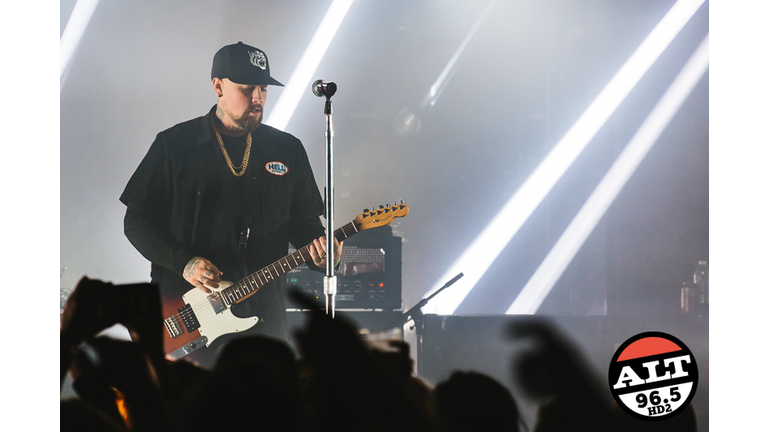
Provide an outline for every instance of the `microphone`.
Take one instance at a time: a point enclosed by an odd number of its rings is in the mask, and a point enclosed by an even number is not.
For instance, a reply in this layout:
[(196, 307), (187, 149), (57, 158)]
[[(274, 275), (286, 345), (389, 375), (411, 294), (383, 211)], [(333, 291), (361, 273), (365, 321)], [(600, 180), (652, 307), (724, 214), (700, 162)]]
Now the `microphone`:
[(335, 94), (337, 87), (335, 83), (331, 82), (324, 82), (321, 80), (316, 80), (312, 85), (312, 91), (315, 96), (329, 98)]

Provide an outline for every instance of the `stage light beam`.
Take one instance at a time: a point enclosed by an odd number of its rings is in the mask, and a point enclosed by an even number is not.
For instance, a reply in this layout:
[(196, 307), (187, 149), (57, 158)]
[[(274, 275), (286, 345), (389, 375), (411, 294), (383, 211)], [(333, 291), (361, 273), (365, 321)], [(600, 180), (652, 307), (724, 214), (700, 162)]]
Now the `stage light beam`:
[(636, 169), (707, 70), (709, 62), (707, 37), (700, 45), (656, 105), (572, 221), (506, 312), (508, 314), (534, 314), (538, 309), (555, 284)]
[(453, 75), (460, 61), (463, 57), (467, 48), (490, 11), (496, 2), (496, 0), (492, 0), (487, 5), (468, 33), (441, 73), (431, 87), (429, 91), (421, 103), (421, 109), (428, 109), (433, 107), (446, 85)]
[(329, 8), (286, 85), (281, 95), (265, 123), (283, 131), (294, 113), (303, 95), (309, 91), (312, 77), (352, 4), (354, 0), (334, 0)]
[(60, 85), (63, 84), (63, 78), (68, 67), (79, 45), (81, 39), (100, 0), (78, 0), (75, 5), (60, 38)]
[[(463, 272), (465, 277), (424, 307), (423, 312), (445, 315), (452, 315), (524, 223), (599, 130), (704, 2), (704, 0), (678, 0), (665, 15), (622, 67), (540, 164), (508, 201), (474, 241), (438, 281), (446, 280), (456, 273)], [(437, 282), (426, 295), (430, 295), (442, 286)]]

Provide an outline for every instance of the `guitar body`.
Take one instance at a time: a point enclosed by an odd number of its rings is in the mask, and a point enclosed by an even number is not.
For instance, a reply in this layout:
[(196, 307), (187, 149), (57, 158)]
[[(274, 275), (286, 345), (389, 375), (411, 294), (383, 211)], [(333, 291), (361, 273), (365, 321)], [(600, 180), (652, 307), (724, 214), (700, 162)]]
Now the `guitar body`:
[[(243, 331), (251, 328), (258, 323), (259, 317), (240, 318), (231, 313), (231, 309), (220, 298), (220, 291), (231, 286), (232, 282), (222, 281), (217, 289), (212, 294), (208, 294), (197, 288), (192, 288), (180, 297), (176, 296), (163, 300), (163, 316), (171, 317), (165, 320), (166, 328), (164, 335), (164, 342), (166, 357), (171, 360), (176, 360), (204, 346), (210, 346), (212, 342), (222, 335)], [(174, 328), (184, 329), (175, 338)]]
[[(172, 360), (178, 359), (201, 347), (208, 346), (220, 336), (249, 329), (258, 323), (259, 317), (239, 318), (232, 314), (230, 307), (254, 294), (265, 285), (270, 283), (294, 268), (312, 259), (309, 244), (289, 255), (273, 263), (235, 283), (222, 281), (213, 293), (207, 294), (196, 287), (179, 296), (163, 297), (162, 302), (165, 329), (164, 340), (166, 358)], [(407, 215), (408, 207), (402, 203), (365, 212), (357, 216), (352, 222), (334, 231), (335, 238), (341, 242), (360, 231), (387, 225), (395, 218)]]

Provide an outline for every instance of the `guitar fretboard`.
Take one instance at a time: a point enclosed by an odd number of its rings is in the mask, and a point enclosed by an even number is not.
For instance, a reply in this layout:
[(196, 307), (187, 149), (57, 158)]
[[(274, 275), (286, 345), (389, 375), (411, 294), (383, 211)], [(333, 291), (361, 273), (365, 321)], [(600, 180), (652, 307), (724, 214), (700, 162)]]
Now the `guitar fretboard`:
[[(311, 260), (310, 243), (295, 252), (280, 259), (239, 281), (231, 286), (221, 291), (221, 297), (228, 306), (241, 301), (254, 294), (260, 289), (267, 284), (286, 274), (291, 270)], [(340, 242), (359, 232), (356, 221), (353, 221), (334, 231), (334, 237)]]

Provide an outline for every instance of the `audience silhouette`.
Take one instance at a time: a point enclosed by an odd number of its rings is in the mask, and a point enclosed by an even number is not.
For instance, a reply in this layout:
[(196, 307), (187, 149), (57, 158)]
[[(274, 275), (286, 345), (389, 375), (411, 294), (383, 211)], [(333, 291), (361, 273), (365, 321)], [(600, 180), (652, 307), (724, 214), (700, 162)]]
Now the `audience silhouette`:
[(474, 430), (489, 431), (502, 431), (517, 432), (520, 428), (520, 415), (515, 401), (509, 390), (491, 377), (481, 373), (470, 371), (457, 371), (452, 374), (449, 379), (438, 384), (435, 389), (436, 409), (435, 419), (439, 431), (453, 432)]
[[(434, 387), (414, 374), (407, 343), (393, 340), (386, 348), (375, 347), (362, 338), (357, 328), (340, 312), (332, 319), (313, 300), (298, 292), (291, 292), (294, 302), (310, 312), (308, 320), (294, 335), (295, 348), (282, 341), (262, 336), (242, 336), (223, 346), (214, 367), (209, 369), (187, 360), (168, 361), (163, 357), (160, 297), (156, 286), (148, 284), (118, 285), (83, 277), (65, 303), (61, 321), (61, 387), (68, 372), (76, 397), (60, 398), (60, 430), (197, 432), (262, 430), (275, 431), (527, 431), (514, 396), (503, 383), (476, 371), (457, 371)], [(657, 430), (696, 431), (695, 415), (691, 406), (672, 421), (651, 423), (633, 419), (609, 401), (603, 386), (577, 348), (544, 321), (533, 320), (514, 325), (510, 330), (512, 340), (533, 339), (535, 348), (512, 359), (513, 372), (527, 395), (543, 400), (532, 428), (534, 432), (559, 431), (630, 431)], [(115, 324), (123, 324), (131, 333), (131, 341), (117, 340), (99, 334)]]

